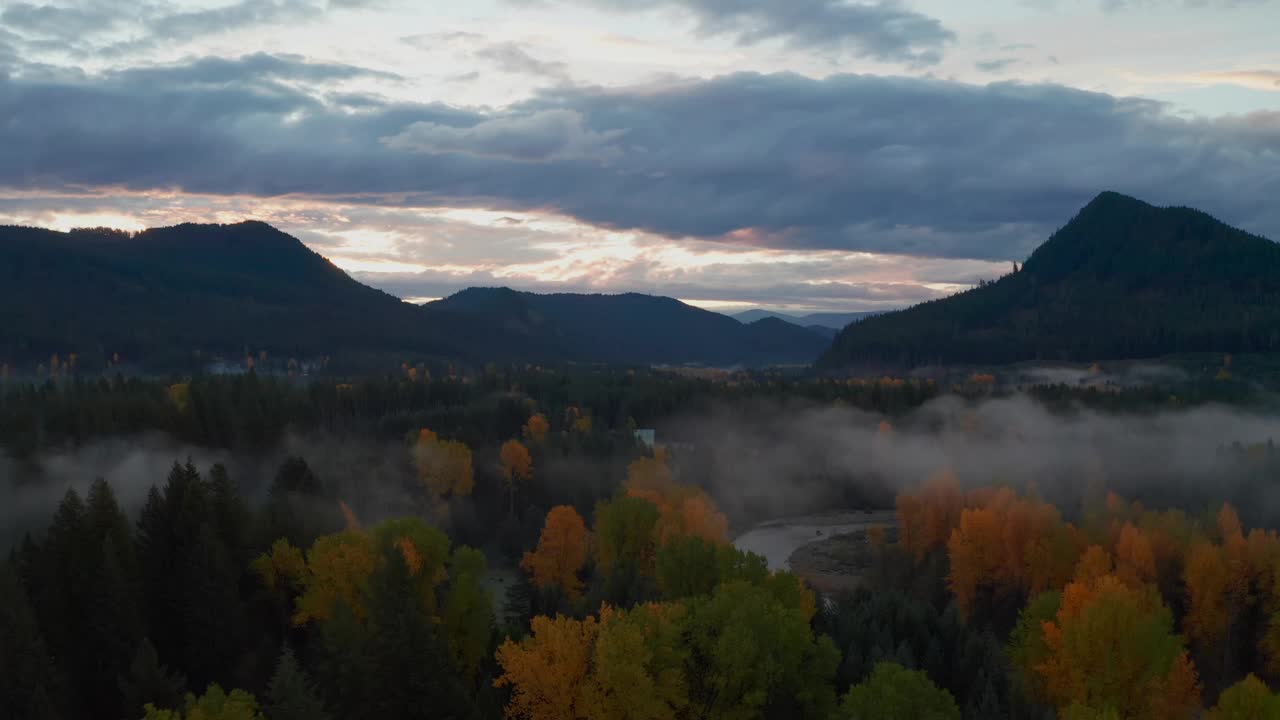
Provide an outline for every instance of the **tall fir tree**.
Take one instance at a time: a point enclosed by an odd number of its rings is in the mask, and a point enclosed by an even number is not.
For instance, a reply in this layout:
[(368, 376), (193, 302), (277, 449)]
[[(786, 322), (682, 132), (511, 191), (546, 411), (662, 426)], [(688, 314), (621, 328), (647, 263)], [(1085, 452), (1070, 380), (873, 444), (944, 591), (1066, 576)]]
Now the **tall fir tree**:
[(57, 720), (65, 716), (61, 707), (62, 687), (55, 664), (45, 643), (25, 589), (13, 567), (8, 563), (0, 563), (0, 708), (13, 717), (34, 720)]
[(330, 716), (325, 709), (324, 704), (300, 666), (292, 650), (286, 645), (277, 663), (275, 671), (268, 684), (263, 705), (264, 713), (269, 720), (329, 720)]
[(123, 717), (142, 717), (146, 703), (162, 709), (178, 710), (183, 707), (186, 685), (185, 677), (170, 670), (161, 664), (155, 647), (147, 638), (139, 644), (127, 672), (118, 681), (124, 713)]

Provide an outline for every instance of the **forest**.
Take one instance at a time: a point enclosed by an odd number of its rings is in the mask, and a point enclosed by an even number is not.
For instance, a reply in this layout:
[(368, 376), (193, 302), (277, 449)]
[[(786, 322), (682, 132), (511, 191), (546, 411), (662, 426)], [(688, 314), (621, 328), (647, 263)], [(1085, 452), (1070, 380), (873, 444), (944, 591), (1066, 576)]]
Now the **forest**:
[[(10, 513), (0, 515), (0, 704), (16, 717), (235, 720), (313, 718), (850, 718), (1280, 718), (1280, 520), (1272, 489), (1280, 471), (1272, 436), (1280, 427), (1258, 400), (1232, 406), (1232, 381), (1107, 390), (1062, 384), (1010, 389), (981, 374), (947, 386), (931, 380), (794, 377), (778, 373), (690, 373), (573, 367), (420, 368), (406, 365), (381, 377), (347, 380), (248, 374), (175, 378), (57, 376), (0, 384), (0, 486)], [(821, 593), (806, 578), (732, 544), (743, 531), (781, 516), (832, 508), (893, 510), (895, 523), (863, 533), (867, 557), (851, 590)], [(636, 429), (657, 429), (653, 447)]]

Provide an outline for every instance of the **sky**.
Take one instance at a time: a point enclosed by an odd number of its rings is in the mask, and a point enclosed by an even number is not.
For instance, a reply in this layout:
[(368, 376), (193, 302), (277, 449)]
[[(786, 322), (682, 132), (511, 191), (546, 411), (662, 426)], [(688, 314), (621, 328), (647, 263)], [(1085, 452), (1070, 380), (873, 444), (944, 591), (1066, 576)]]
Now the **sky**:
[(541, 292), (638, 292), (668, 295), (714, 310), (854, 311), (896, 308), (943, 296), (1006, 273), (1101, 190), (1121, 191), (1155, 204), (1193, 206), (1247, 231), (1280, 240), (1280, 0), (378, 0), (66, 0), (54, 3), (0, 1), (0, 224), (140, 229), (186, 222), (266, 221), (294, 235), (362, 281), (413, 301), (441, 297), (470, 286), (505, 286)]

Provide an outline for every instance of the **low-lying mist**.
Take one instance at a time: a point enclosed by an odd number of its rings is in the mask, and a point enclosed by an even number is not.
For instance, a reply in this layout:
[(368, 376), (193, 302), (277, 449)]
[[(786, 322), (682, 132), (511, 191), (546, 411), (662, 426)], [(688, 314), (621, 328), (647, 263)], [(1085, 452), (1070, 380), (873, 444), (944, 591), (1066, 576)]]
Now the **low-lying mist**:
[[(1106, 487), (1153, 507), (1179, 506), (1195, 512), (1225, 500), (1236, 504), (1248, 524), (1280, 526), (1280, 484), (1273, 482), (1280, 459), (1266, 444), (1280, 435), (1280, 417), (1219, 406), (1136, 414), (1114, 414), (1079, 408), (1056, 413), (1022, 394), (974, 402), (951, 395), (936, 399), (889, 424), (882, 416), (857, 410), (791, 401), (721, 405), (712, 410), (677, 415), (657, 425), (659, 443), (669, 446), (680, 479), (707, 487), (738, 530), (764, 520), (820, 511), (889, 508), (898, 489), (915, 486), (940, 470), (951, 470), (967, 485), (1001, 484), (1033, 488), (1071, 513), (1087, 492)], [(257, 456), (180, 444), (162, 433), (101, 440), (72, 450), (47, 453), (23, 464), (0, 456), (0, 548), (45, 525), (69, 488), (84, 494), (95, 477), (109, 480), (125, 510), (134, 515), (152, 486), (162, 486), (174, 462), (191, 462), (203, 473), (216, 463), (224, 464), (246, 498), (263, 500), (279, 465), (288, 456), (301, 456), (331, 492), (347, 501), (366, 522), (424, 509), (409, 455), (402, 442), (353, 437), (288, 435), (275, 450)], [(625, 459), (601, 460), (554, 452), (537, 471), (543, 499), (552, 504), (573, 503), (587, 511), (596, 498), (608, 497), (620, 485)], [(477, 449), (477, 470), (490, 461), (487, 449)]]
[(46, 527), (56, 507), (68, 491), (75, 489), (83, 498), (96, 478), (108, 480), (122, 508), (133, 518), (144, 503), (151, 487), (163, 487), (173, 464), (190, 462), (204, 475), (215, 463), (224, 465), (246, 499), (263, 501), (282, 462), (288, 457), (302, 457), (331, 493), (346, 500), (362, 517), (379, 518), (414, 512), (416, 505), (412, 495), (413, 471), (403, 444), (348, 437), (287, 435), (272, 452), (256, 455), (202, 447), (178, 442), (162, 432), (104, 439), (70, 450), (43, 454), (22, 464), (0, 455), (0, 548), (6, 547), (27, 532), (37, 532)]
[[(693, 465), (729, 514), (740, 521), (853, 506), (889, 506), (897, 489), (916, 485), (940, 470), (952, 470), (965, 484), (1031, 485), (1066, 509), (1077, 507), (1084, 491), (1104, 487), (1145, 502), (1148, 506), (1181, 505), (1193, 510), (1224, 499), (1243, 505), (1242, 512), (1260, 523), (1280, 514), (1280, 497), (1265, 477), (1265, 443), (1280, 436), (1280, 416), (1255, 414), (1221, 406), (1138, 414), (1112, 414), (1083, 409), (1058, 414), (1022, 394), (972, 403), (955, 396), (937, 398), (888, 426), (880, 416), (846, 408), (761, 405), (676, 418), (662, 426), (658, 436), (698, 459)], [(1264, 444), (1252, 454), (1230, 449), (1237, 443), (1244, 447)]]

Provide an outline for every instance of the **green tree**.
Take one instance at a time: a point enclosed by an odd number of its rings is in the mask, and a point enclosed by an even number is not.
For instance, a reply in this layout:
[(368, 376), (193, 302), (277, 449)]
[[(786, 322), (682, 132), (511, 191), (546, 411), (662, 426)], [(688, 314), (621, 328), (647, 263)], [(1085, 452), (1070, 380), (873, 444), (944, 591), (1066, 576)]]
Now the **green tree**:
[(1041, 594), (1033, 598), (1021, 612), (1008, 644), (1008, 652), (1012, 685), (1025, 701), (1039, 705), (1048, 705), (1050, 700), (1044, 679), (1037, 668), (1048, 659), (1052, 651), (1044, 641), (1043, 624), (1056, 619), (1061, 603), (1061, 593), (1054, 591)]
[(144, 639), (139, 645), (126, 674), (119, 679), (119, 688), (122, 698), (122, 707), (127, 717), (135, 717), (142, 713), (145, 705), (149, 703), (158, 708), (176, 710), (182, 708), (186, 691), (186, 680), (182, 675), (171, 672), (160, 663), (155, 647), (148, 639)]
[(960, 720), (960, 711), (951, 694), (933, 684), (925, 673), (906, 669), (894, 663), (879, 663), (868, 680), (850, 689), (841, 702), (838, 716), (844, 720)]
[(0, 708), (14, 717), (35, 720), (55, 720), (63, 716), (59, 708), (60, 688), (56, 669), (44, 640), (24, 587), (9, 563), (0, 563)]
[(460, 681), (458, 669), (450, 662), (447, 643), (436, 623), (424, 610), (421, 601), (415, 597), (416, 582), (405, 559), (399, 553), (391, 553), (372, 581), (367, 642), (364, 655), (368, 662), (368, 695), (364, 700), (360, 717), (435, 720), (441, 718), (469, 718), (476, 715), (470, 699)]
[(450, 580), (443, 601), (443, 625), (453, 659), (468, 685), (475, 683), (483, 661), (491, 654), (494, 628), (493, 601), (483, 582), (488, 564), (483, 552), (467, 547), (459, 547), (454, 552), (449, 566)]
[(1206, 720), (1280, 720), (1280, 695), (1274, 694), (1261, 680), (1251, 674), (1244, 679), (1223, 691), (1219, 698), (1218, 703), (1206, 716)]
[(602, 600), (618, 606), (627, 607), (652, 597), (656, 542), (655, 532), (660, 516), (658, 508), (648, 500), (631, 497), (621, 497), (597, 507), (595, 519), (596, 565), (603, 579)]
[(323, 703), (298, 663), (291, 649), (286, 645), (278, 661), (273, 675), (268, 683), (263, 708), (267, 720), (328, 720), (329, 716), (326, 711)]
[(666, 600), (676, 600), (699, 595), (709, 595), (719, 583), (720, 568), (715, 545), (700, 537), (688, 536), (674, 539), (658, 550), (655, 562), (658, 588)]
[(228, 549), (210, 522), (201, 523), (197, 538), (182, 573), (181, 593), (183, 597), (181, 630), (183, 639), (184, 668), (195, 683), (207, 682), (231, 676), (241, 651), (240, 635), (247, 626), (238, 589), (241, 575), (238, 565), (233, 562)]
[(696, 717), (718, 720), (734, 720), (761, 717), (827, 718), (835, 703), (832, 682), (840, 656), (828, 637), (815, 638), (803, 607), (786, 605), (767, 589), (739, 581), (723, 585), (711, 596), (687, 600), (688, 618), (684, 635), (689, 651), (684, 673), (688, 686), (690, 704)]

